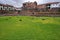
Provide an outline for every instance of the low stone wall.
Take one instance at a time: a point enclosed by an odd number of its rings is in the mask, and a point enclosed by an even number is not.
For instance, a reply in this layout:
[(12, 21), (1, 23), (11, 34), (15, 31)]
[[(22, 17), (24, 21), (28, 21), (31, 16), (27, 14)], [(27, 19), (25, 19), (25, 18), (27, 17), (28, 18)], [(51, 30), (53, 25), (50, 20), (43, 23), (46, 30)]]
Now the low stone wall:
[(60, 12), (35, 12), (34, 16), (59, 16), (60, 18)]
[(18, 12), (16, 11), (0, 11), (0, 16), (14, 16), (18, 15)]
[(25, 16), (59, 16), (60, 18), (60, 12), (21, 12), (20, 15)]
[(56, 17), (54, 16), (59, 17), (60, 17), (60, 12), (35, 12), (23, 11), (18, 13), (17, 11), (10, 11), (8, 12), (3, 14), (1, 13), (0, 15), (7, 16), (18, 16), (16, 15), (23, 16), (39, 16), (37, 17), (42, 16), (49, 16), (54, 17), (52, 16)]

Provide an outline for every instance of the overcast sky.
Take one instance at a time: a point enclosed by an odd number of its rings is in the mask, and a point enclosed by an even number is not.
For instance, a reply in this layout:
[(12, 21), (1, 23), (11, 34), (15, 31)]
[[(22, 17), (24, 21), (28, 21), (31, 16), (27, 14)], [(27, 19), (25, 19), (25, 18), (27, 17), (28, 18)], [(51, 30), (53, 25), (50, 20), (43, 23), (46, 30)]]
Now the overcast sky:
[(22, 5), (22, 3), (30, 1), (31, 2), (37, 1), (39, 5), (40, 4), (51, 2), (60, 2), (60, 0), (0, 0), (0, 3), (13, 5), (16, 7), (21, 7)]

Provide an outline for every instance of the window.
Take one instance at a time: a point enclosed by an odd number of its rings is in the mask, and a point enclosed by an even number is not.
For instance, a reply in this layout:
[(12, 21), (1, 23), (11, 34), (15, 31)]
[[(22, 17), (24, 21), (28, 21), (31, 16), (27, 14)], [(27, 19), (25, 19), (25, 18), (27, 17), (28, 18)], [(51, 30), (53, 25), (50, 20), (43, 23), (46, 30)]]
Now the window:
[(7, 10), (7, 7), (4, 7), (3, 10)]
[(0, 6), (0, 10), (3, 10), (3, 6)]

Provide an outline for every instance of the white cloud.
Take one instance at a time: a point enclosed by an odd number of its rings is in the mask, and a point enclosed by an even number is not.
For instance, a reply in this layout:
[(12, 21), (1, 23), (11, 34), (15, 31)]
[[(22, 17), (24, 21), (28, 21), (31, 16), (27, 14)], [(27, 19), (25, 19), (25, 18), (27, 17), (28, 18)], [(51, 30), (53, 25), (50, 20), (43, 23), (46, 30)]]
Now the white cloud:
[(4, 4), (15, 5), (13, 6), (18, 6), (16, 2), (12, 0), (0, 0), (0, 3)]

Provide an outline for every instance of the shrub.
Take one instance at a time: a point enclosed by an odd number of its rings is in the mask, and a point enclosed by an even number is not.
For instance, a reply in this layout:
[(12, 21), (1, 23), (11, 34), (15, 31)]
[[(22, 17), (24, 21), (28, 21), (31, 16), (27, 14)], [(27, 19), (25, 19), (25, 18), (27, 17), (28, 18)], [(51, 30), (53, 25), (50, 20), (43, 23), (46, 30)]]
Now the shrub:
[(22, 21), (22, 19), (18, 20), (21, 21)]
[(45, 20), (47, 19), (43, 19), (41, 20)]

